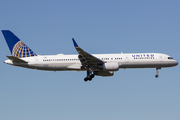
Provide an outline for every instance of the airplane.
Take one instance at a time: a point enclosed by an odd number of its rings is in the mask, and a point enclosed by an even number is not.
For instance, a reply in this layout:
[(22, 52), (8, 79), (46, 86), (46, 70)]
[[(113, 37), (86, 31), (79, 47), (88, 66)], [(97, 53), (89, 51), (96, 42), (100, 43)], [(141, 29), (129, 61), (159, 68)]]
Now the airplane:
[(178, 65), (178, 62), (168, 55), (160, 53), (130, 53), (126, 54), (122, 53), (118, 54), (90, 54), (86, 52), (81, 48), (78, 45), (76, 41), (72, 38), (73, 43), (76, 50), (77, 50), (78, 54), (74, 55), (66, 55), (62, 54), (52, 55), (39, 55), (35, 53), (25, 44), (15, 35), (9, 30), (2, 30), (3, 35), (7, 43), (9, 48), (12, 55), (11, 56), (7, 56), (8, 60), (5, 60), (4, 63), (15, 66), (39, 70), (56, 71), (86, 71), (87, 73), (86, 77), (84, 79), (85, 82), (90, 81), (96, 76), (113, 76), (115, 72), (119, 70), (119, 69), (134, 68), (156, 68), (156, 73), (155, 77), (158, 78), (159, 69), (166, 67), (172, 67)]

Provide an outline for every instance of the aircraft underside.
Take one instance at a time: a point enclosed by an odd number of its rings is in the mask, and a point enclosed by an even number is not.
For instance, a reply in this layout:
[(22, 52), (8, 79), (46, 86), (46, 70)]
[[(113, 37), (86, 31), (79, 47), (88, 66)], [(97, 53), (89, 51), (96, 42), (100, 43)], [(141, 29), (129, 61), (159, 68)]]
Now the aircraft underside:
[(98, 68), (94, 68), (93, 65), (91, 67), (85, 68), (80, 64), (81, 67), (78, 70), (77, 68), (75, 69), (68, 67), (74, 65), (72, 64), (67, 64), (65, 65), (60, 63), (58, 64), (49, 64), (45, 66), (43, 65), (45, 64), (34, 64), (20, 63), (22, 64), (17, 63), (13, 63), (14, 66), (24, 67), (26, 68), (39, 70), (52, 71), (87, 71), (87, 75), (84, 80), (85, 81), (90, 81), (96, 76), (94, 75), (101, 76), (113, 76), (115, 71), (118, 71), (119, 69), (134, 68), (156, 68), (156, 73), (155, 77), (157, 78), (158, 77), (159, 69), (163, 68), (164, 67), (170, 67), (174, 66), (174, 63), (172, 62), (165, 62), (161, 61), (161, 62), (156, 61), (156, 62), (144, 62), (139, 63), (135, 62), (122, 63), (118, 63), (119, 65), (119, 66), (118, 70), (105, 70)]

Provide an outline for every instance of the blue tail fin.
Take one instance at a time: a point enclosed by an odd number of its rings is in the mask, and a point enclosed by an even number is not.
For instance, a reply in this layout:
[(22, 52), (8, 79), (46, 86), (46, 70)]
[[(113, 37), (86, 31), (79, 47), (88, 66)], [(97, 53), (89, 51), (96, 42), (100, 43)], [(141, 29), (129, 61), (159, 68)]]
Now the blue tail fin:
[(9, 30), (2, 30), (2, 32), (7, 43), (9, 48), (12, 55), (13, 56), (20, 58), (25, 57), (27, 57), (38, 56), (26, 45), (16, 36)]

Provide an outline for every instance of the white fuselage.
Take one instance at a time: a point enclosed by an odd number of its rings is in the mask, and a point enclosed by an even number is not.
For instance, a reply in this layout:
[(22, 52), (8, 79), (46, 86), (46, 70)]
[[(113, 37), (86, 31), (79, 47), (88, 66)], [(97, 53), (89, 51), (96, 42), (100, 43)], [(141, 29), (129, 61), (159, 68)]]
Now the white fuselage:
[(4, 63), (16, 66), (39, 70), (58, 71), (68, 71), (72, 70), (77, 71), (86, 71), (87, 75), (84, 79), (85, 82), (89, 80), (90, 82), (96, 75), (99, 76), (113, 76), (115, 70), (116, 71), (117, 71), (121, 68), (156, 68), (156, 73), (155, 77), (158, 78), (159, 69), (163, 67), (172, 67), (178, 65), (178, 62), (168, 55), (159, 53), (136, 53), (122, 54), (124, 53), (118, 54), (90, 54), (82, 49), (82, 48), (78, 46), (77, 42), (72, 37), (72, 41), (76, 50), (78, 54), (76, 55), (66, 55), (62, 54), (54, 55), (38, 55), (35, 53), (25, 44), (15, 35), (9, 30), (2, 30), (2, 32), (10, 50), (12, 56), (7, 56), (8, 60), (4, 61)]
[[(121, 68), (145, 68), (170, 67), (175, 66), (179, 63), (176, 60), (172, 59), (169, 55), (157, 53), (132, 53), (126, 54), (120, 53), (122, 54), (91, 54), (94, 56), (102, 60), (106, 63), (106, 62), (109, 63), (113, 62), (118, 63), (120, 69)], [(16, 66), (24, 67), (28, 68), (41, 70), (58, 71), (67, 71), (69, 70), (82, 71), (86, 69), (83, 69), (80, 61), (78, 57), (78, 55), (69, 55), (59, 54), (57, 55), (37, 55), (39, 56), (20, 58), (23, 60), (28, 62), (26, 63), (19, 63), (13, 62), (10, 60), (6, 60), (5, 63)], [(98, 69), (95, 70), (98, 71)]]

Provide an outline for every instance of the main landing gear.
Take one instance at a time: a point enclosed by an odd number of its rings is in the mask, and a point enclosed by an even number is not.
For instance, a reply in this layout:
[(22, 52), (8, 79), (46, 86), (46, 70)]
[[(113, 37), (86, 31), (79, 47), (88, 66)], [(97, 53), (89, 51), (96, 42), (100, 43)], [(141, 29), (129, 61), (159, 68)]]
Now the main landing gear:
[(161, 67), (156, 67), (156, 73), (155, 77), (158, 78), (159, 77), (158, 72), (159, 74), (159, 69), (161, 69)]
[(89, 79), (90, 82), (92, 79), (92, 77), (93, 79), (95, 75), (93, 74), (88, 77), (84, 78), (84, 80), (86, 83)]
[(88, 80), (91, 81), (93, 77), (94, 79), (95, 75), (94, 76), (93, 71), (94, 70), (90, 69), (88, 70), (87, 71), (87, 75), (85, 79), (84, 77), (84, 81), (87, 82)]

